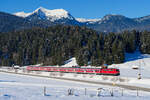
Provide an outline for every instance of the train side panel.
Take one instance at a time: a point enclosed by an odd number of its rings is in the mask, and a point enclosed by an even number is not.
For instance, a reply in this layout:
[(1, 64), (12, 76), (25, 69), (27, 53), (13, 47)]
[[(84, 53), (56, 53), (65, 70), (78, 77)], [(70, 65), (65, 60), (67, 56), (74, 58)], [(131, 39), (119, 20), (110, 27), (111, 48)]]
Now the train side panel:
[(84, 74), (82, 73), (86, 74), (90, 74), (105, 75), (116, 75), (114, 76), (120, 75), (120, 73), (119, 69), (110, 68), (106, 69), (91, 68), (70, 68), (62, 67), (64, 68), (58, 67), (35, 67), (29, 66), (28, 65), (27, 70), (32, 71), (45, 71), (56, 72), (60, 72), (75, 73), (79, 73)]

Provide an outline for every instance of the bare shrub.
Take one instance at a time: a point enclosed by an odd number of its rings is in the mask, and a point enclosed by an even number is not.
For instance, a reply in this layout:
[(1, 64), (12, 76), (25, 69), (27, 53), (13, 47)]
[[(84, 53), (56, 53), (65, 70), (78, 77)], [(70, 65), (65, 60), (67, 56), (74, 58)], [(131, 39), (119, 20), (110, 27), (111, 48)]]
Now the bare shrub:
[(102, 76), (102, 80), (108, 80), (108, 77), (106, 76)]
[(84, 78), (86, 78), (86, 75), (84, 74), (81, 76)]
[(121, 82), (125, 82), (127, 80), (123, 78), (119, 78), (120, 83)]
[(64, 76), (64, 73), (59, 73), (59, 76)]
[(76, 77), (79, 75), (75, 74), (72, 76)]
[(90, 78), (93, 78), (94, 76), (95, 75), (90, 75)]
[(27, 73), (30, 73), (32, 71), (27, 70)]
[(11, 68), (6, 69), (9, 71), (13, 71), (13, 69)]
[(19, 72), (17, 71), (19, 70), (15, 69), (15, 73)]
[(112, 76), (111, 81), (115, 82), (119, 79), (117, 77), (113, 77)]
[[(36, 74), (41, 74), (41, 72), (40, 71), (36, 71)], [(33, 72), (32, 71), (32, 73), (33, 73)]]
[(57, 73), (55, 72), (51, 72), (50, 75), (51, 76), (55, 77), (56, 75), (57, 77)]
[(21, 70), (23, 71), (24, 74), (26, 71), (26, 69)]

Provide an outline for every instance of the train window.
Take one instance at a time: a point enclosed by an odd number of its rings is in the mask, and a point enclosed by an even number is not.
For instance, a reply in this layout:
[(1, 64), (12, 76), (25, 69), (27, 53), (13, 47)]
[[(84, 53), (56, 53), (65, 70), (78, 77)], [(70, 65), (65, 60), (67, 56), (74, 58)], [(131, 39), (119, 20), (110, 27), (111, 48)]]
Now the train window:
[(104, 69), (104, 71), (113, 71), (113, 69)]
[(108, 69), (108, 71), (112, 71), (112, 69)]
[(94, 71), (98, 72), (101, 70), (97, 69)]
[(104, 71), (108, 71), (108, 69), (104, 69)]
[(119, 71), (119, 69), (116, 69), (116, 71)]

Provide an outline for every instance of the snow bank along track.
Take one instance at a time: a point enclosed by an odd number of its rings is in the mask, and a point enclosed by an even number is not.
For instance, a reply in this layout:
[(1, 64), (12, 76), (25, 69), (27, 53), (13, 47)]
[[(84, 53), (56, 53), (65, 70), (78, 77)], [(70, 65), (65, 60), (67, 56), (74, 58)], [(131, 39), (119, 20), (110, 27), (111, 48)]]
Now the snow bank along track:
[[(10, 71), (6, 71), (0, 70), (0, 72), (7, 73), (15, 74), (22, 75), (34, 76), (39, 77), (52, 78), (61, 80), (65, 80), (77, 82), (81, 82), (86, 83), (95, 84), (104, 85), (113, 86), (114, 84), (109, 82), (103, 82), (91, 81), (85, 80), (75, 79), (71, 79), (67, 78), (59, 77), (45, 76), (36, 74), (37, 75), (33, 74), (21, 73), (12, 72)], [(141, 87), (135, 86), (127, 85), (116, 83), (115, 84), (115, 86), (127, 89), (134, 90), (138, 90), (136, 89), (140, 90), (150, 92), (150, 88)]]

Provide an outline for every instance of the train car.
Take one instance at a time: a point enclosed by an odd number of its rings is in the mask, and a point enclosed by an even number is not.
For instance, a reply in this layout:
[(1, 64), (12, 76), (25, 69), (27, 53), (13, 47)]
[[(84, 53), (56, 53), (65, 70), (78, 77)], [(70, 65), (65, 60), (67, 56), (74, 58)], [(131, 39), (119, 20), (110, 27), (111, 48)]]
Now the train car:
[(68, 67), (55, 67), (41, 66), (36, 67), (38, 66), (28, 66), (27, 69), (29, 71), (43, 71), (54, 72), (58, 72), (71, 73), (75, 73), (86, 74), (90, 74), (105, 75), (112, 75), (116, 76), (120, 75), (120, 73), (119, 69), (111, 68), (103, 69), (105, 68), (82, 68)]

